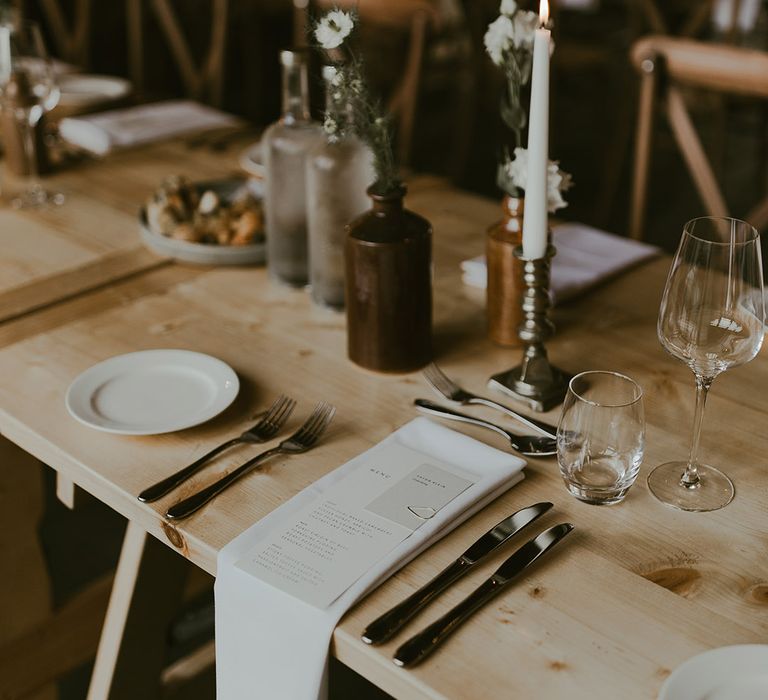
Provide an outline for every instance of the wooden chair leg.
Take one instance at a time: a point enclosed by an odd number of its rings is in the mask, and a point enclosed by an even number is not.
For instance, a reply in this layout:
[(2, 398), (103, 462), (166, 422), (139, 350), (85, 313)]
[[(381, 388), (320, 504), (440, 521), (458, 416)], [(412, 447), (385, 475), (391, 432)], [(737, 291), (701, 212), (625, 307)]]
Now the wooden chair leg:
[(144, 90), (143, 73), (143, 37), (142, 14), (142, 0), (126, 0), (127, 25), (129, 70), (134, 92), (137, 97), (141, 98)]
[(216, 107), (221, 107), (223, 94), (226, 37), (229, 9), (229, 0), (215, 0), (213, 7), (213, 27), (205, 73), (210, 86), (209, 90), (210, 104)]
[(746, 220), (757, 228), (761, 232), (768, 227), (768, 198), (765, 198), (747, 215)]
[(707, 211), (710, 216), (728, 216), (726, 204), (700, 140), (692, 123), (681, 94), (677, 87), (672, 86), (668, 89), (667, 98), (667, 109), (669, 122), (678, 145), (687, 164), (697, 189)]
[(405, 76), (402, 86), (402, 91), (399, 96), (400, 102), (400, 115), (398, 133), (398, 155), (400, 164), (406, 166), (410, 164), (411, 151), (416, 110), (417, 106), (428, 18), (424, 12), (417, 12), (414, 16), (411, 27), (410, 50), (405, 70)]
[(146, 533), (140, 526), (129, 521), (98, 649), (87, 700), (126, 700), (159, 698), (161, 690), (160, 679), (164, 665), (166, 633), (168, 625), (177, 611), (189, 565), (184, 558)]
[(640, 0), (640, 6), (647, 22), (654, 34), (668, 34), (668, 28), (666, 22), (656, 4), (655, 0)]
[(650, 160), (650, 152), (656, 88), (656, 75), (654, 63), (651, 59), (646, 59), (641, 77), (637, 129), (635, 147), (634, 169), (630, 209), (629, 234), (631, 238), (638, 240), (643, 239), (643, 232), (647, 194), (647, 185)]
[[(0, 579), (0, 647), (22, 638), (48, 619), (52, 608), (49, 577), (38, 534), (39, 523), (44, 510), (43, 464), (0, 436), (0, 555), (7, 564)], [(57, 693), (54, 684), (44, 683), (31, 687), (26, 683), (24, 696), (26, 700), (55, 700)], [(14, 691), (14, 677), (4, 675), (0, 680), (0, 697), (19, 697)], [(41, 669), (41, 677), (46, 677), (47, 669)]]

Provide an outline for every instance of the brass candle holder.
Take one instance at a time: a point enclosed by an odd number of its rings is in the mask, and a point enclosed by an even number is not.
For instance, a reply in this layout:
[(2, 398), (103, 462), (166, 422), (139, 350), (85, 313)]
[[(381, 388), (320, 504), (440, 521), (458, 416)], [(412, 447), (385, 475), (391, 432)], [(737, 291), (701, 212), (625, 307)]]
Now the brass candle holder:
[(522, 246), (515, 248), (514, 255), (523, 262), (524, 282), (522, 305), (524, 320), (518, 327), (517, 333), (524, 346), (524, 352), (521, 364), (511, 369), (492, 376), (488, 383), (490, 387), (497, 389), (530, 406), (534, 411), (544, 412), (561, 403), (565, 395), (571, 376), (550, 364), (544, 342), (554, 333), (554, 326), (547, 316), (550, 305), (549, 287), (550, 279), (550, 262), (556, 251), (553, 245), (549, 245), (544, 257), (536, 259), (524, 258)]

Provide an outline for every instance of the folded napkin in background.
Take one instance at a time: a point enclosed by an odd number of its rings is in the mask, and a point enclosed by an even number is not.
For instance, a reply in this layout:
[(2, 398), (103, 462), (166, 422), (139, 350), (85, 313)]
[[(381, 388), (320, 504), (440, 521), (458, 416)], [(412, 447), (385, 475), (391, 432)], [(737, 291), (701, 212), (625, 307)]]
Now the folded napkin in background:
[[(660, 254), (660, 249), (654, 246), (615, 235), (578, 223), (564, 223), (553, 228), (553, 242), (558, 252), (552, 260), (551, 279), (552, 296), (556, 302), (562, 302), (613, 275), (644, 260)], [(468, 285), (485, 289), (487, 282), (486, 257), (480, 256), (461, 263), (462, 281)]]
[(63, 139), (97, 155), (103, 155), (114, 149), (134, 146), (186, 133), (238, 125), (242, 121), (237, 117), (190, 100), (172, 100), (122, 109), (101, 112), (93, 115), (66, 118), (61, 121), (59, 131)]
[[(522, 479), (525, 461), (423, 418), (419, 417), (397, 430), (375, 446), (315, 482), (226, 545), (219, 553), (215, 587), (217, 700), (252, 700), (257, 697), (273, 700), (312, 700), (325, 697), (329, 646), (333, 631), (341, 616), (366, 594), (415, 557)], [(327, 490), (383, 454), (395, 444), (424, 454), (425, 460), (434, 459), (473, 475), (476, 481), (441, 509), (379, 561), (325, 609), (310, 605), (251, 575), (237, 565), (270, 533), (289, 525), (300, 511), (320, 499)]]

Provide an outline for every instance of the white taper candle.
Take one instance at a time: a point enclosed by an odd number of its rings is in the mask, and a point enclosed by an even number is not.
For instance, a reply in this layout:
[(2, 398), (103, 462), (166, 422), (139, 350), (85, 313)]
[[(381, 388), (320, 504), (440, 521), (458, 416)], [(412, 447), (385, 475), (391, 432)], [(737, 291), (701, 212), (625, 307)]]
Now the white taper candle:
[(524, 213), (523, 234), (523, 250), (525, 258), (532, 259), (544, 257), (547, 246), (548, 218), (547, 197), (548, 139), (549, 105), (549, 72), (551, 33), (544, 26), (548, 19), (548, 0), (541, 0), (540, 11), (541, 27), (536, 29), (533, 47), (532, 80), (528, 138), (528, 166)]

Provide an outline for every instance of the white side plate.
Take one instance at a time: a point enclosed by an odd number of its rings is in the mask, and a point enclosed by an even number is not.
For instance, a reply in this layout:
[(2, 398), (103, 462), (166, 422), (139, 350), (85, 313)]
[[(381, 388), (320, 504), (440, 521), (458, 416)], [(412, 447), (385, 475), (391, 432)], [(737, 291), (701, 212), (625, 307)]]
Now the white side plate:
[(172, 432), (197, 425), (217, 415), (233, 402), (239, 391), (239, 380), (233, 369), (224, 362), (208, 355), (192, 351), (159, 349), (131, 353), (110, 358), (86, 370), (73, 381), (66, 394), (66, 407), (73, 417), (88, 426), (102, 431), (127, 435), (148, 435)]
[(113, 101), (123, 98), (131, 92), (132, 87), (130, 82), (118, 77), (99, 75), (90, 75), (74, 73), (69, 73), (58, 77), (60, 92), (59, 105), (66, 107), (82, 107), (109, 101)]
[(737, 645), (713, 649), (691, 658), (676, 669), (669, 677), (660, 690), (658, 700), (756, 700), (760, 698), (768, 698), (768, 645)]

